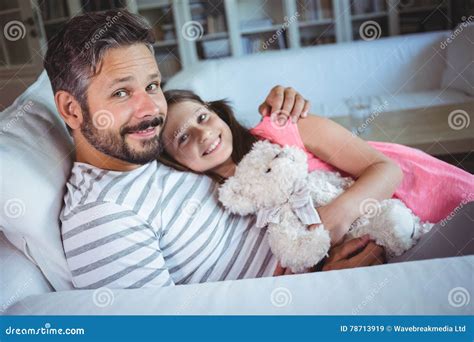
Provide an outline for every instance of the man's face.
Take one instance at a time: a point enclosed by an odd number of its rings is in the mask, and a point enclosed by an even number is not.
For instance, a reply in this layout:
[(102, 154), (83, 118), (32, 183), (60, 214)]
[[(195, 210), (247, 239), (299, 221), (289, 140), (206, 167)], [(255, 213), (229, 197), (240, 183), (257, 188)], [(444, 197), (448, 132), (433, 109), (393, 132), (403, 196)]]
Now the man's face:
[(137, 44), (132, 46), (109, 49), (105, 54), (98, 74), (93, 77), (87, 90), (88, 108), (83, 108), (83, 120), (80, 130), (85, 139), (96, 149), (105, 154), (124, 161), (135, 164), (144, 164), (156, 158), (160, 151), (159, 137), (167, 111), (167, 105), (160, 85), (161, 77), (154, 57), (150, 50), (143, 44)]

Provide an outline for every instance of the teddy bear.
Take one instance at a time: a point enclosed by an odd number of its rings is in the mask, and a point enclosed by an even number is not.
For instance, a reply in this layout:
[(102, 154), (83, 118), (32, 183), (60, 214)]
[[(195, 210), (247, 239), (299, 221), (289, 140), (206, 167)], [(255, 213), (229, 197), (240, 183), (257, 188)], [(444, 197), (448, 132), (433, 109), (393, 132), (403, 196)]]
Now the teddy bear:
[[(331, 244), (329, 232), (325, 229), (316, 209), (329, 203), (346, 190), (355, 182), (352, 178), (342, 176), (337, 172), (319, 170), (308, 172), (307, 159), (305, 152), (294, 146), (280, 146), (264, 140), (255, 143), (249, 153), (244, 156), (237, 166), (235, 174), (227, 179), (218, 189), (218, 198), (226, 209), (235, 214), (243, 215), (256, 214), (256, 227), (267, 229), (270, 248), (283, 267), (288, 267), (295, 273), (303, 272), (316, 265), (327, 255)], [(346, 236), (346, 240), (369, 234), (376, 243), (384, 247), (388, 256), (398, 256), (413, 246), (421, 235), (429, 231), (434, 224), (422, 221), (399, 199), (388, 199), (380, 201), (370, 199), (361, 205), (361, 215), (351, 226)]]

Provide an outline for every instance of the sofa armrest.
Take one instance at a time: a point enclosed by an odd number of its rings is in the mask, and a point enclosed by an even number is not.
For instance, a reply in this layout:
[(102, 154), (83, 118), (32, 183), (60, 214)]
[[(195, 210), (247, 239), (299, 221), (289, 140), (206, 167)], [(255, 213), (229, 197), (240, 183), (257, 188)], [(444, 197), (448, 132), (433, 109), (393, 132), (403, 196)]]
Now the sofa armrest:
[(44, 315), (177, 315), (181, 314), (202, 315), (263, 315), (291, 315), (295, 314), (330, 315), (467, 315), (472, 313), (472, 304), (467, 299), (460, 303), (458, 299), (467, 293), (473, 293), (472, 274), (474, 256), (463, 256), (401, 263), (342, 270), (283, 276), (165, 287), (125, 290), (101, 288), (96, 290), (81, 290), (65, 291), (28, 297), (10, 308), (6, 313), (13, 315), (35, 314)]

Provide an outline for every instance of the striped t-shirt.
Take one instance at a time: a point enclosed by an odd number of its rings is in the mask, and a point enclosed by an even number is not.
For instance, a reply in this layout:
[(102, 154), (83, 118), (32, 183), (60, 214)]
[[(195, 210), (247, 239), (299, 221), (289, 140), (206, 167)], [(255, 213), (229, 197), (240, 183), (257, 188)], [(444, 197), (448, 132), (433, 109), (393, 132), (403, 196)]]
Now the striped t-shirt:
[(244, 217), (228, 213), (217, 201), (217, 185), (208, 177), (191, 173), (180, 172), (154, 161), (128, 172), (107, 171), (84, 163), (75, 163), (67, 187), (64, 206), (60, 217), (62, 223), (61, 232), (66, 257), (75, 288), (96, 288), (101, 287), (122, 288), (156, 287), (170, 285), (271, 276), (278, 262), (270, 250), (265, 229), (256, 228), (254, 215)]

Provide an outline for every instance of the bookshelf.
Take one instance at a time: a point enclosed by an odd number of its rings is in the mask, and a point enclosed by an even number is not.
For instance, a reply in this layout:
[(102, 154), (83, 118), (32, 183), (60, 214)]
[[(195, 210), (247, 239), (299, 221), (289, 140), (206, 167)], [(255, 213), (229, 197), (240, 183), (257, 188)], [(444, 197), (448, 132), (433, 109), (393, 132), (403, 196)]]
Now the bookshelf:
[[(79, 13), (112, 8), (126, 8), (145, 17), (152, 26), (156, 35), (155, 54), (165, 82), (176, 73), (200, 61), (218, 58), (235, 57), (275, 50), (291, 49), (359, 40), (371, 40), (387, 36), (437, 30), (452, 29), (460, 21), (458, 13), (452, 13), (455, 0), (103, 0), (33, 0), (29, 2), (17, 0), (0, 1), (0, 20), (3, 24), (16, 18), (29, 24), (29, 40), (12, 43), (0, 37), (0, 74), (6, 70), (13, 72), (15, 65), (23, 65), (31, 56), (31, 46), (41, 46), (43, 54), (47, 42), (69, 18)], [(376, 36), (367, 36), (364, 32), (367, 24), (372, 24), (370, 32)], [(472, 1), (464, 0), (463, 4), (472, 11)]]
[(219, 58), (231, 56), (230, 46), (224, 2), (221, 0), (190, 0), (191, 19), (198, 24), (197, 28), (199, 35), (195, 41), (197, 54), (199, 60)]
[(0, 26), (2, 30), (2, 34), (0, 34), (0, 71), (1, 83), (3, 83), (3, 79), (11, 79), (11, 77), (28, 76), (35, 75), (42, 65), (41, 48), (39, 42), (39, 33), (35, 24), (33, 8), (20, 0), (0, 1)]
[(128, 9), (143, 16), (152, 27), (157, 41), (154, 45), (155, 57), (159, 65), (162, 76), (162, 82), (164, 83), (172, 76), (182, 69), (180, 54), (179, 41), (179, 33), (175, 27), (178, 27), (176, 15), (176, 9), (172, 1), (168, 0), (138, 0), (134, 1), (129, 1), (127, 5)]
[(84, 0), (32, 0), (33, 7), (36, 7), (41, 15), (43, 32), (45, 39), (45, 43), (57, 33), (64, 24), (67, 21), (72, 17), (81, 13), (105, 10), (115, 8), (125, 8), (126, 4), (119, 0), (96, 1)]
[(412, 0), (410, 1), (401, 1), (398, 6), (398, 15), (400, 23), (400, 34), (406, 34), (418, 32), (423, 32), (448, 29), (452, 27), (451, 2), (445, 0), (441, 1), (425, 0)]
[(297, 0), (297, 10), (299, 14), (299, 21), (298, 23), (300, 35), (300, 39), (299, 43), (301, 47), (307, 46), (311, 46), (323, 44), (334, 43), (337, 41), (336, 32), (336, 22), (334, 14), (338, 12), (337, 4), (327, 0)]

